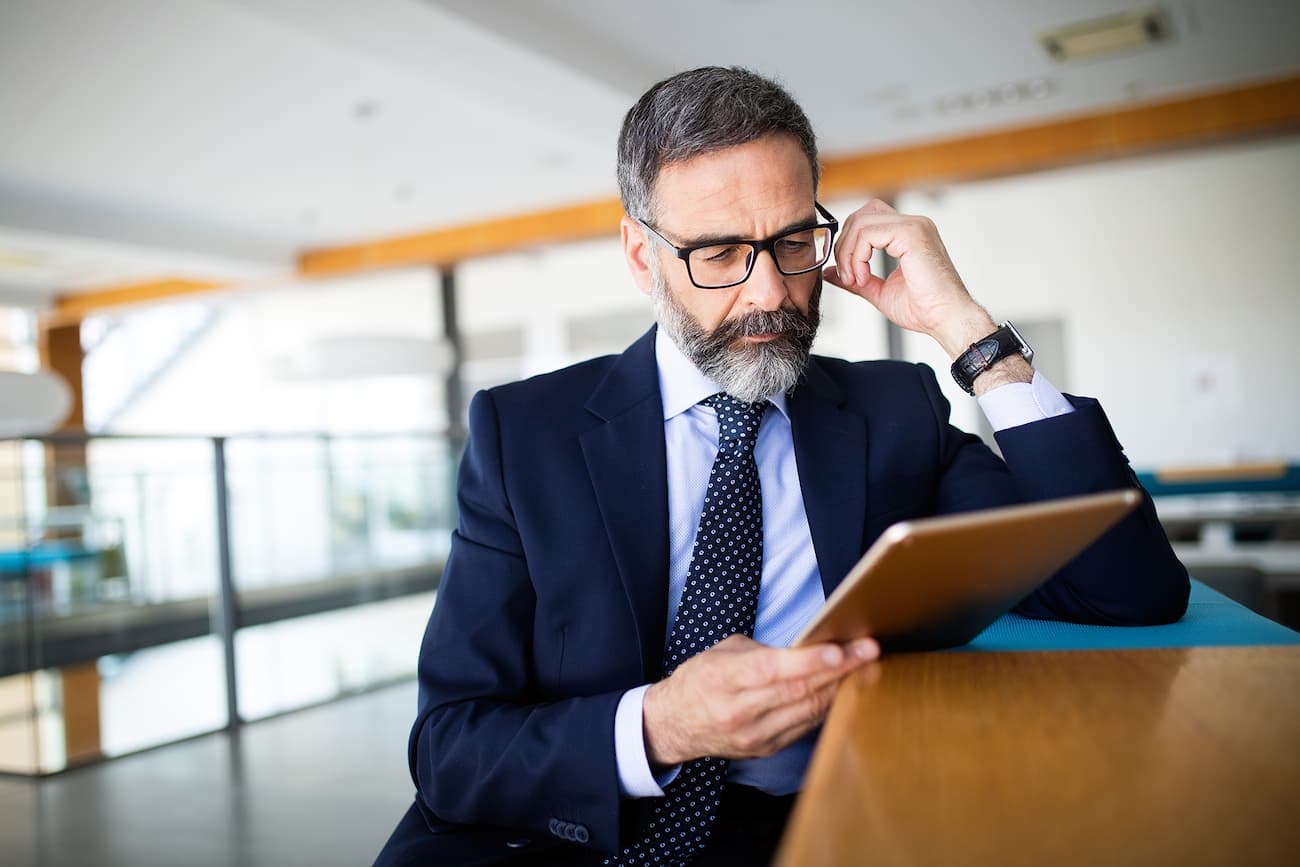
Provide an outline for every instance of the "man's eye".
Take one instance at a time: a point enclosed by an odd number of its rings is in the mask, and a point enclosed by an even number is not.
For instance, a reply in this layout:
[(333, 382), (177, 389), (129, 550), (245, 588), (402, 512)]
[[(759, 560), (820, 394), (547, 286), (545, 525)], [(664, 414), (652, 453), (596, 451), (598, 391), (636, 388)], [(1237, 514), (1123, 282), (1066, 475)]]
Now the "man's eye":
[(793, 238), (782, 238), (777, 243), (778, 251), (782, 253), (798, 253), (803, 251), (811, 246), (811, 242), (805, 239)]
[(697, 253), (704, 261), (710, 264), (722, 264), (733, 260), (740, 255), (740, 247), (732, 246), (713, 247), (700, 250)]

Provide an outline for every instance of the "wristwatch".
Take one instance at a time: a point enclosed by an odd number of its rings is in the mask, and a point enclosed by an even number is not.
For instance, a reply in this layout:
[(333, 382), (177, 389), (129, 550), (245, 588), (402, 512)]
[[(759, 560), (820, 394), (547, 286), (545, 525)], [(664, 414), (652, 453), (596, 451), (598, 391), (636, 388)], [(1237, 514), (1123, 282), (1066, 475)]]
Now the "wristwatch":
[(974, 380), (993, 364), (1002, 359), (1019, 353), (1031, 364), (1035, 353), (1015, 327), (1009, 321), (1005, 321), (990, 335), (974, 343), (960, 356), (955, 360), (950, 369), (953, 379), (969, 394), (974, 395)]

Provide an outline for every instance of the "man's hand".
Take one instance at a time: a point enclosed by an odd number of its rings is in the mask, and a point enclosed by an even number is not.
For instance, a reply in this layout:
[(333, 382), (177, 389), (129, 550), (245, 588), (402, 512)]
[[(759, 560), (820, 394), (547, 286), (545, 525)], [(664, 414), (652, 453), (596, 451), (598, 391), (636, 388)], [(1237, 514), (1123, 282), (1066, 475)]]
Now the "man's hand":
[(769, 756), (792, 743), (823, 720), (840, 681), (848, 673), (878, 658), (879, 646), (869, 638), (845, 645), (823, 644), (794, 649), (768, 647), (741, 635), (734, 635), (682, 663), (672, 675), (648, 688), (642, 709), (647, 754), (653, 766), (666, 767), (704, 756), (738, 759)]
[[(872, 199), (845, 220), (834, 250), (837, 265), (826, 268), (822, 275), (829, 282), (866, 299), (899, 327), (933, 336), (954, 359), (974, 341), (990, 334), (996, 326), (984, 309), (970, 295), (952, 263), (933, 222), (925, 217), (900, 214), (882, 200)], [(897, 260), (899, 267), (884, 280), (871, 272), (870, 259), (878, 248)]]
[[(992, 333), (996, 327), (991, 317), (970, 295), (952, 263), (933, 222), (926, 217), (901, 214), (881, 200), (873, 199), (846, 219), (834, 249), (837, 265), (823, 269), (824, 280), (866, 299), (899, 327), (932, 336), (954, 360), (975, 342)], [(977, 395), (1007, 382), (1032, 380), (1032, 368), (1018, 356), (1000, 361), (974, 381)], [(898, 261), (897, 269), (884, 280), (870, 271), (870, 259), (878, 248)]]

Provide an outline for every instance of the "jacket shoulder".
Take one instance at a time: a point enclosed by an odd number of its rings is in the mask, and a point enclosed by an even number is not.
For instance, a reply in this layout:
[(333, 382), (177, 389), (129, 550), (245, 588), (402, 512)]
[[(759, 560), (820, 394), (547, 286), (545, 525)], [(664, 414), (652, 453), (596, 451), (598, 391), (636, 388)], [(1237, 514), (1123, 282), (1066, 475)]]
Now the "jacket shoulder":
[(567, 367), (485, 389), (498, 406), (521, 407), (542, 403), (552, 405), (574, 400), (583, 401), (607, 375), (610, 368), (617, 359), (618, 355), (607, 355), (579, 362)]
[(936, 374), (928, 364), (893, 360), (848, 361), (838, 358), (816, 355), (812, 358), (827, 377), (851, 395), (865, 388), (871, 392), (890, 391), (898, 389), (911, 390), (937, 385)]

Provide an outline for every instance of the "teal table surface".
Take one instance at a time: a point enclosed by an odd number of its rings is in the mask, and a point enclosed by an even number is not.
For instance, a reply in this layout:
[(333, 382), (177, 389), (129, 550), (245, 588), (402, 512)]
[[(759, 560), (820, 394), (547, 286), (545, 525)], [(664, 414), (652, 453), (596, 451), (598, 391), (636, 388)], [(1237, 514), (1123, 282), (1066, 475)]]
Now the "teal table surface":
[(1266, 618), (1237, 603), (1193, 579), (1187, 612), (1180, 622), (1163, 626), (1135, 627), (1092, 626), (1031, 619), (1012, 614), (1004, 615), (960, 651), (1027, 651), (1093, 649), (1181, 648), (1188, 647), (1300, 644), (1300, 634)]

